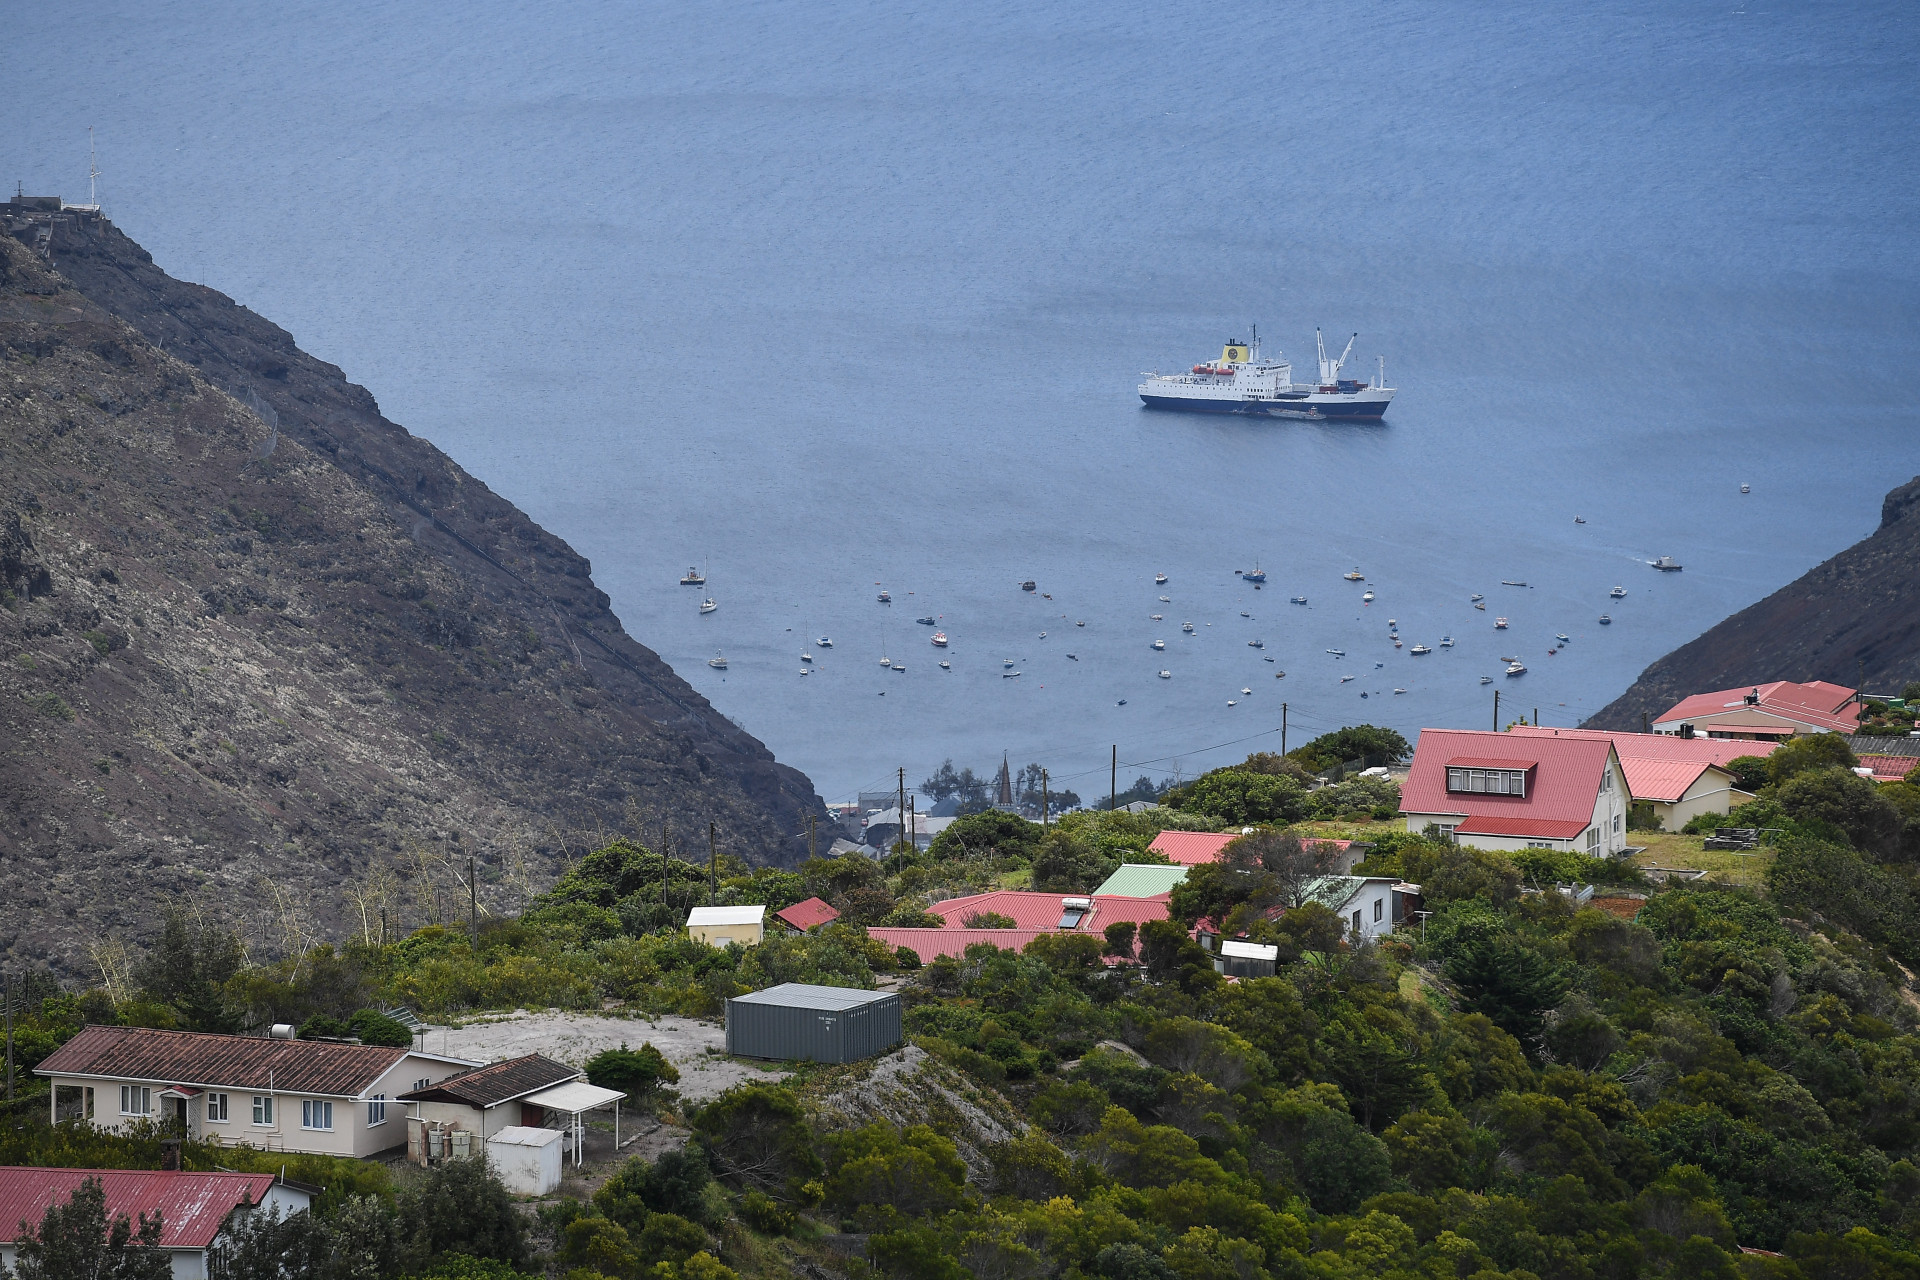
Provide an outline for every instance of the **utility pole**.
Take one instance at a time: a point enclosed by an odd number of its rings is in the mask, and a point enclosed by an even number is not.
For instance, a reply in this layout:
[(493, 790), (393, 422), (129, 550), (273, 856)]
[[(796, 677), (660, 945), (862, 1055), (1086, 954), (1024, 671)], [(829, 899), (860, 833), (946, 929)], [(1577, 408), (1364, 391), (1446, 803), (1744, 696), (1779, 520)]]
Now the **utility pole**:
[(1281, 730), (1282, 736), (1282, 757), (1287, 754), (1288, 708), (1288, 703), (1283, 701), (1282, 707), (1283, 715)]
[(387, 913), (387, 908), (383, 904), (380, 910), (381, 928), (380, 938), (383, 948), (387, 943), (388, 936)]
[(1537, 705), (1533, 710), (1533, 718), (1531, 722), (1534, 727), (1540, 726), (1539, 711)]
[(898, 793), (896, 815), (904, 827), (906, 804), (904, 781), (904, 767), (899, 767), (898, 772)]
[(1499, 710), (1500, 692), (1497, 688), (1494, 696), (1493, 719), (1493, 731), (1497, 733), (1500, 729), (1499, 718)]
[(710, 861), (710, 887), (709, 906), (713, 905), (713, 901), (717, 894), (717, 855), (716, 824), (710, 820), (709, 827)]
[(1044, 767), (1042, 771), (1043, 809), (1043, 832), (1048, 824), (1049, 795), (1048, 786), (1048, 774)]
[(13, 1008), (13, 985), (11, 973), (5, 975), (4, 982), (6, 1070), (5, 1095), (8, 1101), (13, 1100), (15, 1080), (14, 1065)]
[(1110, 768), (1110, 787), (1109, 808), (1112, 813), (1117, 807), (1117, 744), (1113, 744)]
[(917, 795), (909, 799), (908, 819), (905, 831), (907, 847), (903, 852), (917, 852)]
[(478, 951), (477, 906), (477, 886), (475, 876), (475, 858), (469, 855), (470, 927), (473, 951)]
[(1650, 733), (1650, 718), (1649, 713), (1643, 712), (1641, 717), (1643, 722), (1642, 733)]
[(808, 829), (809, 860), (816, 858), (816, 816), (809, 813), (807, 817)]

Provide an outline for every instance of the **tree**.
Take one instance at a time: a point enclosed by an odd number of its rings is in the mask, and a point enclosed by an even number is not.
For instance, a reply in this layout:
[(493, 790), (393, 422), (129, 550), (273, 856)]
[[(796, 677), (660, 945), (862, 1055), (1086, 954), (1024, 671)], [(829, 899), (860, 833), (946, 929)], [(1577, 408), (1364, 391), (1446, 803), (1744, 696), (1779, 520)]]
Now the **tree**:
[(1041, 840), (1043, 833), (1041, 826), (1018, 815), (995, 810), (988, 810), (958, 818), (933, 838), (926, 855), (933, 862), (982, 858), (1009, 858), (1030, 859)]
[(63, 1205), (49, 1206), (37, 1228), (29, 1225), (18, 1236), (14, 1274), (20, 1280), (168, 1280), (172, 1272), (168, 1254), (158, 1249), (163, 1225), (158, 1215), (150, 1218), (143, 1212), (136, 1227), (123, 1213), (108, 1219), (102, 1182), (96, 1178), (86, 1178)]
[(1737, 789), (1751, 793), (1768, 783), (1768, 765), (1765, 756), (1743, 755), (1730, 760), (1726, 767), (1733, 778), (1733, 784)]
[(1315, 774), (1340, 764), (1360, 760), (1372, 765), (1398, 764), (1410, 753), (1411, 747), (1402, 735), (1392, 730), (1370, 725), (1346, 727), (1320, 736), (1288, 755)]
[(1557, 1006), (1565, 994), (1568, 985), (1558, 966), (1512, 933), (1502, 922), (1481, 917), (1462, 924), (1438, 947), (1446, 957), (1447, 975), (1459, 986), (1464, 1010), (1480, 1013), (1524, 1043), (1537, 1038), (1545, 1012)]
[(1341, 851), (1331, 842), (1303, 840), (1291, 831), (1257, 831), (1230, 842), (1222, 852), (1221, 861), (1238, 869), (1259, 873), (1264, 882), (1252, 896), (1256, 905), (1269, 892), (1279, 904), (1291, 907), (1304, 906), (1307, 890), (1314, 881), (1338, 871)]
[(1851, 769), (1859, 763), (1845, 737), (1835, 732), (1796, 736), (1778, 746), (1765, 759), (1767, 781), (1775, 787), (1806, 770), (1836, 766), (1842, 769)]
[(718, 1176), (742, 1189), (757, 1189), (779, 1200), (802, 1199), (801, 1185), (821, 1172), (821, 1166), (812, 1145), (801, 1106), (789, 1091), (759, 1084), (732, 1088), (699, 1111), (692, 1126)]
[(1229, 823), (1261, 823), (1294, 821), (1303, 815), (1306, 791), (1303, 785), (1290, 776), (1254, 772), (1235, 767), (1212, 771), (1189, 784), (1169, 792), (1166, 798), (1168, 803)]
[(528, 1249), (523, 1218), (514, 1209), (512, 1196), (482, 1157), (444, 1161), (403, 1185), (398, 1197), (399, 1223), (406, 1258), (417, 1269), (444, 1253), (462, 1253), (518, 1265), (526, 1260)]
[(1862, 851), (1885, 857), (1897, 853), (1905, 823), (1901, 811), (1879, 794), (1877, 783), (1837, 767), (1825, 766), (1798, 771), (1776, 786), (1776, 803), (1797, 823), (1816, 821), (1828, 823), (1844, 832), (1849, 842)]
[(585, 1067), (589, 1082), (604, 1088), (619, 1089), (635, 1100), (645, 1098), (662, 1085), (678, 1083), (680, 1077), (676, 1068), (650, 1043), (645, 1043), (637, 1050), (629, 1050), (624, 1042), (616, 1049), (604, 1050), (587, 1061)]
[(245, 956), (239, 937), (232, 931), (189, 917), (182, 909), (171, 906), (165, 909), (162, 935), (145, 961), (136, 970), (134, 976), (146, 998), (169, 1006), (177, 1012), (185, 1029), (212, 1032), (232, 1032), (240, 1029), (223, 996), (222, 987), (241, 970)]
[(920, 1124), (901, 1131), (886, 1123), (877, 1123), (830, 1137), (827, 1142), (829, 1177), (826, 1184), (828, 1203), (848, 1213), (865, 1206), (886, 1206), (911, 1217), (944, 1212), (962, 1203), (967, 1170), (953, 1141)]
[(1096, 887), (1120, 865), (1119, 859), (1106, 854), (1089, 843), (1064, 830), (1054, 829), (1042, 841), (1033, 859), (1033, 888), (1043, 892), (1086, 893)]

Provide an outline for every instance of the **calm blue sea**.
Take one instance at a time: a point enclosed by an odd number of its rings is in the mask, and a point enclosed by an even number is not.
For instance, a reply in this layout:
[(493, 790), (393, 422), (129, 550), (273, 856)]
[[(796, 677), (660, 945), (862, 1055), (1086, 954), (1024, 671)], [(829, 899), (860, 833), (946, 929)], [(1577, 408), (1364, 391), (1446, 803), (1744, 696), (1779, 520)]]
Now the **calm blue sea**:
[[(939, 765), (1043, 762), (1060, 786), (1102, 793), (1113, 743), (1126, 773), (1191, 774), (1276, 741), (1284, 699), (1293, 741), (1339, 724), (1488, 725), (1493, 688), (1550, 723), (1574, 723), (1617, 695), (1646, 663), (1872, 530), (1882, 493), (1920, 470), (1913, 411), (1920, 394), (1920, 101), (1915, 11), (1899, 4), (1078, 4), (231, 4), (69, 3), (14, 11), (0, 62), (8, 184), (84, 199), (88, 124), (97, 129), (106, 211), (174, 274), (228, 291), (374, 391), (384, 409), (587, 553), (628, 629), (834, 799)], [(1362, 378), (1383, 352), (1398, 398), (1384, 426), (1246, 422), (1143, 412), (1137, 373), (1192, 365), (1253, 325), (1308, 370), (1315, 327), (1351, 334)], [(710, 573), (711, 616), (674, 580), (692, 562)], [(917, 615), (935, 615), (953, 641), (944, 673)], [(1420, 659), (1390, 647), (1390, 617), (1409, 643), (1459, 642)], [(1377, 594), (1371, 607), (1339, 575), (1358, 565)], [(1271, 578), (1258, 594), (1233, 574), (1258, 562)], [(1660, 576), (1642, 562), (1666, 553), (1686, 571)], [(1520, 656), (1529, 674), (1498, 679), (1501, 656)]]

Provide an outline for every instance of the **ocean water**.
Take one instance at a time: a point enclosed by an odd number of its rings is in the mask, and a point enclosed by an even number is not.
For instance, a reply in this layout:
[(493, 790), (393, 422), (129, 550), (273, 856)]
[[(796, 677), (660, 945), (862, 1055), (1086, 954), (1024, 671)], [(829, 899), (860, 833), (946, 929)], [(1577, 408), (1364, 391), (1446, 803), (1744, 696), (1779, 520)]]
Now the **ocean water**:
[[(387, 5), (69, 4), (13, 13), (0, 63), (10, 181), (83, 200), (87, 125), (96, 127), (107, 212), (174, 274), (228, 291), (372, 390), (386, 410), (586, 553), (629, 630), (833, 798), (958, 764), (1045, 763), (1058, 786), (1099, 795), (1116, 746), (1124, 776), (1191, 774), (1277, 743), (1284, 701), (1291, 744), (1344, 722), (1477, 727), (1502, 709), (1573, 724), (1617, 695), (1646, 663), (1872, 530), (1881, 494), (1917, 471), (1920, 41), (1906, 6), (1322, 4), (1230, 10), (1199, 4)], [(1384, 425), (1254, 422), (1143, 411), (1136, 375), (1206, 359), (1251, 326), (1308, 371), (1318, 325), (1401, 390)], [(713, 615), (674, 581), (690, 562), (708, 571)], [(1391, 648), (1388, 620), (1412, 643), (1458, 642), (1422, 658)], [(952, 671), (939, 671), (922, 614), (940, 618)], [(1257, 562), (1271, 577), (1258, 593), (1234, 575)], [(1643, 561), (1667, 553), (1686, 571), (1657, 575)], [(1377, 599), (1339, 576), (1359, 566)]]

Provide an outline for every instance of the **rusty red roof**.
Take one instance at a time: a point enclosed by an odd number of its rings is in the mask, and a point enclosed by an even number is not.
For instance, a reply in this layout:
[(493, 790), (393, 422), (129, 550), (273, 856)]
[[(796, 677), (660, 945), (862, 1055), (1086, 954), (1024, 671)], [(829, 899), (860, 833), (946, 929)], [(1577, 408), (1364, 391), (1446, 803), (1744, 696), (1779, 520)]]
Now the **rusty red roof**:
[(1108, 895), (1099, 896), (1003, 890), (951, 899), (931, 905), (928, 911), (948, 922), (949, 927), (964, 928), (964, 919), (977, 913), (996, 913), (1012, 919), (1017, 930), (1057, 931), (1067, 910), (1065, 899), (1091, 900), (1092, 909), (1074, 926), (1082, 932), (1101, 933), (1111, 923), (1130, 921), (1137, 923), (1168, 918), (1169, 893), (1143, 898)]
[(257, 1088), (355, 1098), (411, 1052), (404, 1048), (290, 1040), (111, 1026), (88, 1026), (36, 1066), (36, 1075), (78, 1075), (210, 1087)]
[(397, 1095), (399, 1101), (442, 1101), (462, 1103), (483, 1109), (582, 1078), (582, 1071), (536, 1053), (483, 1066), (425, 1088)]
[(124, 1215), (137, 1227), (141, 1213), (161, 1215), (161, 1247), (180, 1249), (207, 1249), (234, 1209), (242, 1204), (259, 1204), (275, 1182), (271, 1174), (129, 1170), (99, 1170), (0, 1166), (0, 1242), (11, 1244), (18, 1239), (21, 1222), (37, 1228), (49, 1208), (66, 1204), (87, 1178), (101, 1181), (108, 1220)]
[(805, 931), (836, 920), (840, 913), (828, 903), (816, 896), (794, 904), (774, 913), (775, 917), (796, 928)]
[[(1525, 796), (1447, 791), (1447, 766), (1469, 760), (1513, 760), (1515, 742), (1508, 735), (1493, 732), (1426, 729), (1420, 733), (1407, 780), (1403, 785), (1400, 812), (1410, 815), (1460, 816), (1474, 825), (1461, 824), (1460, 831), (1470, 834), (1530, 835), (1564, 839), (1585, 830), (1592, 821), (1601, 782), (1613, 746), (1604, 738), (1527, 738), (1528, 792)], [(1514, 825), (1496, 830), (1486, 824), (1495, 819)], [(1552, 823), (1552, 831), (1536, 825)], [(1520, 767), (1508, 763), (1491, 767)]]
[(1920, 761), (1912, 757), (1875, 754), (1862, 754), (1857, 757), (1861, 766), (1871, 768), (1873, 779), (1877, 782), (1894, 782), (1903, 780), (1920, 765)]

